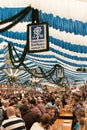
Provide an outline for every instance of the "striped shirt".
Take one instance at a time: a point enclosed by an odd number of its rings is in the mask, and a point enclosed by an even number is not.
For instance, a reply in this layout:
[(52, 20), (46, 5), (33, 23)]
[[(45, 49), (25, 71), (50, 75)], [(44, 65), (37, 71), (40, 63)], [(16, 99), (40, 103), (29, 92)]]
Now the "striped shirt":
[(25, 124), (22, 118), (16, 117), (17, 116), (12, 116), (8, 119), (3, 121), (1, 126), (1, 130), (26, 130)]

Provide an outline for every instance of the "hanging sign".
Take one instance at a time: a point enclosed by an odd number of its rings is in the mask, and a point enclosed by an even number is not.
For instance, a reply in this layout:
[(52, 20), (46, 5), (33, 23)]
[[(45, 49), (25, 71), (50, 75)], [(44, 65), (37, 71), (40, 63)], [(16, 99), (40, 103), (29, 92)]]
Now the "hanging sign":
[(58, 65), (56, 65), (56, 74), (57, 78), (63, 78), (64, 76), (64, 70), (62, 66)]
[(48, 51), (49, 49), (49, 42), (48, 37), (49, 39), (48, 34), (48, 24), (46, 23), (41, 23), (37, 24), (38, 23), (34, 24), (28, 24), (27, 27), (27, 38), (28, 52), (37, 52)]

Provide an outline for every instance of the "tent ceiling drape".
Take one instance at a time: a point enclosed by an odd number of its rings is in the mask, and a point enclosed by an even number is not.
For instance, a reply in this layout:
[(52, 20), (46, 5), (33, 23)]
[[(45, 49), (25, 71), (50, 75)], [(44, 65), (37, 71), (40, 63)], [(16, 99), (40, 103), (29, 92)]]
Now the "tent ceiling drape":
[[(38, 53), (27, 53), (24, 63), (30, 68), (34, 68), (38, 66), (42, 67), (44, 70), (45, 68), (48, 70), (54, 66), (55, 64), (59, 64), (64, 67), (65, 72), (65, 76), (69, 78), (69, 81), (73, 83), (75, 79), (80, 80), (86, 80), (87, 76), (87, 73), (79, 73), (75, 70), (78, 68), (87, 68), (87, 2), (84, 0), (85, 1), (77, 0), (52, 0), (54, 1), (46, 0), (21, 0), (20, 2), (17, 0), (8, 0), (8, 2), (5, 1), (7, 0), (0, 0), (0, 21), (2, 21), (8, 18), (13, 16), (18, 13), (26, 7), (30, 5), (34, 8), (39, 10), (40, 22), (48, 22), (49, 26), (49, 41), (50, 49), (48, 52)], [(17, 53), (20, 54), (23, 52), (24, 47), (26, 43), (26, 38), (27, 32), (26, 34), (27, 27), (26, 27), (29, 22), (31, 22), (31, 18), (32, 12), (33, 11), (29, 12), (25, 18), (13, 27), (7, 31), (0, 33), (0, 69), (3, 69), (5, 66), (5, 53), (6, 55), (8, 49), (7, 48), (5, 44), (7, 43), (13, 45), (14, 45), (17, 50)], [(1, 75), (0, 76), (0, 83), (7, 83), (4, 81), (6, 81), (3, 75), (6, 75), (1, 71), (0, 70)], [(26, 79), (30, 76), (29, 75), (26, 71), (18, 75), (23, 78), (20, 79), (23, 81), (24, 74)], [(0, 29), (6, 26), (12, 22), (7, 22), (9, 23), (1, 25)]]

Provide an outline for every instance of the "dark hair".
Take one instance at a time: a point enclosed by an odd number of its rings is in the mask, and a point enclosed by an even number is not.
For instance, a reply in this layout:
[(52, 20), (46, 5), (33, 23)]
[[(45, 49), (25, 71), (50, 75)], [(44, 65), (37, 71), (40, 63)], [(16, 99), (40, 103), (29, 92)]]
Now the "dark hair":
[(26, 113), (28, 112), (29, 108), (27, 105), (21, 105), (19, 108), (20, 111), (22, 116)]
[(31, 104), (36, 105), (36, 100), (34, 99), (32, 99), (28, 102)]

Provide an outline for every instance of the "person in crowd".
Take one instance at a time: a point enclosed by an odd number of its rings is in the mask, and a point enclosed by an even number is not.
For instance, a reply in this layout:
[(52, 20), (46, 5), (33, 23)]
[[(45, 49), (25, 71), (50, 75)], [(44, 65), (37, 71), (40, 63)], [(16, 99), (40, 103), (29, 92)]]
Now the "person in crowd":
[(50, 115), (51, 119), (50, 121), (50, 125), (53, 125), (55, 120), (59, 117), (59, 114), (57, 113), (58, 111), (56, 113), (56, 109), (55, 106), (51, 105), (53, 106), (50, 106), (46, 107), (46, 112)]
[(22, 119), (24, 120), (26, 126), (26, 130), (30, 130), (30, 129), (34, 122), (36, 122), (38, 119), (39, 118), (37, 114), (29, 110), (31, 109), (27, 106), (29, 105), (21, 105), (19, 109), (20, 109)]
[(80, 121), (80, 129), (78, 130), (87, 130), (87, 118), (82, 118)]
[(78, 96), (73, 96), (72, 99), (71, 103), (72, 107), (72, 110), (71, 110), (73, 114), (73, 122), (72, 127), (74, 128), (77, 122), (77, 121), (76, 117), (75, 112), (82, 107), (81, 106), (79, 103), (79, 99)]
[(61, 112), (63, 108), (63, 104), (60, 98), (56, 98), (55, 102), (55, 106), (59, 114)]
[(26, 98), (22, 98), (21, 101), (22, 104), (26, 105), (30, 104), (28, 102), (28, 99)]
[(51, 117), (50, 116), (48, 113), (44, 113), (41, 118), (40, 121), (41, 122), (35, 122), (30, 129), (31, 130), (46, 130), (49, 126)]
[(62, 98), (63, 108), (66, 104), (67, 106), (67, 100), (66, 102), (67, 96), (66, 94), (63, 94)]
[(4, 118), (4, 111), (2, 107), (2, 94), (0, 92), (0, 126)]
[(78, 109), (77, 109), (75, 113), (77, 121), (77, 122), (74, 128), (72, 129), (76, 130), (79, 130), (80, 128), (80, 120), (83, 118), (85, 118), (85, 112), (84, 108), (80, 108)]
[(79, 104), (79, 100), (78, 96), (73, 96), (72, 99), (71, 103), (72, 105), (72, 110), (74, 117), (75, 115), (75, 113), (77, 109), (81, 108), (81, 105)]
[(5, 101), (4, 99), (2, 103), (3, 115), (3, 120), (8, 119), (7, 114), (7, 109), (9, 106), (9, 100), (7, 98)]
[(16, 115), (15, 108), (12, 106), (11, 106), (7, 108), (7, 113), (8, 119), (4, 120), (1, 125), (1, 130), (14, 130), (12, 129), (17, 130), (26, 130), (25, 124), (22, 118), (17, 117)]
[(42, 114), (40, 110), (37, 106), (36, 100), (35, 99), (31, 99), (29, 102), (31, 111), (34, 113), (36, 113), (40, 118), (42, 115)]
[(40, 98), (42, 97), (38, 97), (37, 100), (37, 106), (43, 115), (46, 111), (45, 106), (42, 99)]

